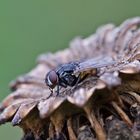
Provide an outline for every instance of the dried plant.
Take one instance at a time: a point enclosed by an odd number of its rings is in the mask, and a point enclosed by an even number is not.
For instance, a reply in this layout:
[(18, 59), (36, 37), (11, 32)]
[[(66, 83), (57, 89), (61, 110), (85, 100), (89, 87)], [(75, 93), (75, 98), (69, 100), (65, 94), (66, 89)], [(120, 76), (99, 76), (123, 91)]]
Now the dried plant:
[[(81, 38), (79, 37), (75, 39), (70, 43), (70, 47), (62, 51), (60, 51), (54, 54), (49, 53), (39, 56), (38, 61), (38, 65), (31, 71), (25, 75), (20, 76), (14, 81), (12, 81), (10, 85), (12, 92), (9, 96), (4, 99), (0, 107), (0, 123), (2, 124), (6, 122), (12, 122), (13, 125), (17, 125), (23, 129), (24, 135), (22, 140), (97, 140), (140, 140), (140, 61), (140, 31), (139, 27), (140, 23), (140, 17), (129, 19), (116, 28), (112, 23), (98, 28), (96, 33), (87, 38)], [(74, 88), (69, 87), (61, 89), (58, 97), (54, 91), (53, 95), (45, 84), (44, 80), (46, 73), (59, 65), (73, 61), (81, 60), (98, 57), (99, 56), (103, 57), (107, 56), (111, 57), (116, 63), (108, 67), (102, 67), (98, 69), (98, 77), (92, 76), (88, 77)]]

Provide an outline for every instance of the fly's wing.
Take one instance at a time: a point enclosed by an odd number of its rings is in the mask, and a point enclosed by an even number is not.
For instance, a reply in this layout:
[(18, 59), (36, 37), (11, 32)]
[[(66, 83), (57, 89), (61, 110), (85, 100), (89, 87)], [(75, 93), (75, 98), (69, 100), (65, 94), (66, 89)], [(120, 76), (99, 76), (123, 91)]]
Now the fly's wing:
[(99, 57), (95, 58), (89, 59), (79, 63), (79, 65), (74, 72), (76, 74), (77, 73), (86, 71), (98, 68), (106, 67), (111, 65), (115, 64), (115, 61), (110, 57)]

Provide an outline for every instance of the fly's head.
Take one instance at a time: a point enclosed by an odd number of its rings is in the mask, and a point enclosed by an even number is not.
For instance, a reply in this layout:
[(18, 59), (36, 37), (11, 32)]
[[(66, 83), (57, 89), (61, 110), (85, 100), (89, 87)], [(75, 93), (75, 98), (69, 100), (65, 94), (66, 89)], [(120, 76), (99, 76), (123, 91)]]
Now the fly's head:
[(51, 71), (47, 73), (45, 80), (46, 85), (49, 87), (51, 91), (56, 87), (57, 84), (58, 86), (58, 76), (55, 70), (51, 70)]

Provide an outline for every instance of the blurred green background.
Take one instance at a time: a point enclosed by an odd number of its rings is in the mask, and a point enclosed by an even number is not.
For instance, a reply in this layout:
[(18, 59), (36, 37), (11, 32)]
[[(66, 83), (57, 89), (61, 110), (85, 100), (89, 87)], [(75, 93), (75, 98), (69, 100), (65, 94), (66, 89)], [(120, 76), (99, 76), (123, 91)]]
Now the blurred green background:
[[(6, 1), (0, 1), (0, 100), (2, 100), (6, 95), (10, 93), (8, 87), (8, 83), (17, 76), (27, 72), (35, 66), (35, 61), (37, 56), (41, 53), (51, 51), (55, 51), (67, 47), (71, 39), (78, 35), (86, 37), (94, 32), (98, 26), (108, 23), (112, 22), (117, 25), (126, 19), (132, 17), (140, 15), (140, 0), (131, 1), (133, 0), (115, 0), (76, 0), (35, 0), (34, 1), (28, 0), (17, 0), (19, 1), (9, 0), (10, 1), (4, 0)], [(0, 126), (0, 140), (19, 140), (21, 136), (21, 130), (16, 127), (12, 128), (11, 124)]]

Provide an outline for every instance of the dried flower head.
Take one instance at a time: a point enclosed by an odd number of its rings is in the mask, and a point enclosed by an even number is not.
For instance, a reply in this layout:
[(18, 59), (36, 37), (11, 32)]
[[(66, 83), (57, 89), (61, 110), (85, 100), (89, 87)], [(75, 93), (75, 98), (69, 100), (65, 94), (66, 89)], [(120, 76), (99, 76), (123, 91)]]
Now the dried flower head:
[[(16, 80), (11, 82), (10, 87), (13, 92), (2, 101), (0, 108), (0, 123), (2, 124), (10, 121), (13, 125), (17, 125), (23, 129), (24, 135), (22, 140), (32, 139), (30, 140), (78, 140), (92, 140), (96, 139), (101, 140), (115, 140), (119, 139), (128, 140), (140, 139), (140, 71), (140, 28), (139, 30), (140, 22), (140, 17), (129, 19), (116, 28), (112, 23), (99, 28), (96, 33), (85, 39), (79, 38), (74, 39), (70, 44), (70, 47), (62, 51), (60, 51), (54, 54), (49, 53), (41, 55), (38, 59), (38, 65), (31, 71), (25, 75), (20, 76)], [(95, 59), (99, 56), (104, 58), (104, 56), (109, 56), (116, 62), (115, 64), (107, 67), (102, 67), (98, 69), (98, 77), (93, 76), (89, 76), (75, 87), (60, 88), (60, 93), (57, 97), (55, 91), (52, 95), (44, 81), (46, 73), (62, 64), (74, 61), (93, 58)]]

